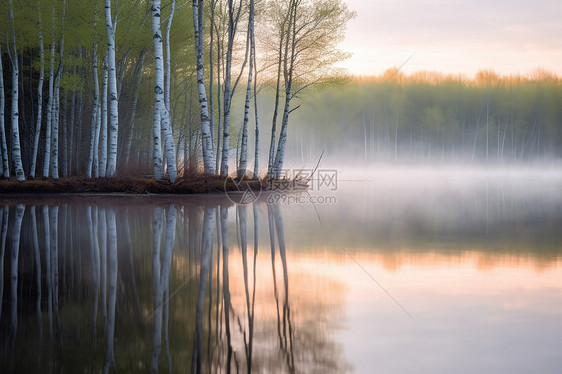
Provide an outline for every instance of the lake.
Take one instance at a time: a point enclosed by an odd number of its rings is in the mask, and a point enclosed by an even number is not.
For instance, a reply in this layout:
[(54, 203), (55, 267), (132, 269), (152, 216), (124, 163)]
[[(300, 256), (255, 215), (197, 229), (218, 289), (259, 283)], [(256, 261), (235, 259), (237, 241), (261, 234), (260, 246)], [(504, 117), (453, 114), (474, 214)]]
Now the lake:
[(354, 373), (562, 373), (562, 173), (560, 168), (429, 169), (403, 168), (365, 171), (340, 168), (336, 177), (328, 172), (312, 182), (308, 193), (284, 192), (262, 193), (257, 201), (238, 206), (225, 195), (185, 196), (113, 196), (91, 195), (0, 196), (1, 257), (0, 276), (0, 372), (99, 372), (226, 373), (231, 372)]

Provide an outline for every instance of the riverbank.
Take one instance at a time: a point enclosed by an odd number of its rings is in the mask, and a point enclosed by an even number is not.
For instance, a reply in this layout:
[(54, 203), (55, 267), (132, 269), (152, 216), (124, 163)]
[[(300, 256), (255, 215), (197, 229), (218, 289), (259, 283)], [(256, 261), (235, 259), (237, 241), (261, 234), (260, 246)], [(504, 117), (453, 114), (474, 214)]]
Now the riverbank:
[(173, 184), (166, 180), (157, 180), (151, 177), (123, 177), (88, 179), (81, 177), (73, 177), (56, 179), (39, 179), (20, 182), (13, 179), (9, 180), (0, 180), (0, 194), (32, 194), (55, 193), (71, 194), (82, 193), (114, 193), (137, 194), (195, 194), (231, 191), (236, 191), (239, 187), (232, 178), (224, 178), (214, 175), (197, 175), (179, 179)]

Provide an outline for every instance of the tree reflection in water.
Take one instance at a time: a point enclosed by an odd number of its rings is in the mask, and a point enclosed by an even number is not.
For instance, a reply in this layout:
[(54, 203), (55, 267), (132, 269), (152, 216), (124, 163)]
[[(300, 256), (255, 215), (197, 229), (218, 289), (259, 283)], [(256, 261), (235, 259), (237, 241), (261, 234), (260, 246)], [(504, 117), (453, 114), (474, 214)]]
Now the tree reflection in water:
[[(321, 350), (295, 356), (295, 332), (302, 328), (303, 336), (325, 339), (330, 336), (322, 332), (313, 334), (304, 331), (324, 327), (307, 323), (296, 327), (291, 314), (290, 275), (281, 207), (257, 203), (250, 206), (233, 206), (225, 200), (203, 204), (177, 201), (155, 202), (143, 200), (138, 204), (122, 204), (110, 199), (70, 199), (60, 206), (57, 201), (36, 201), (0, 207), (0, 347), (0, 372), (78, 372), (97, 372), (130, 371), (213, 373), (280, 371), (293, 372), (310, 368), (307, 360), (333, 361), (333, 350), (325, 350), (326, 342), (308, 342), (303, 348)], [(270, 238), (271, 254), (259, 251), (259, 237)], [(259, 227), (266, 214), (269, 227)], [(308, 299), (299, 308), (309, 308)]]

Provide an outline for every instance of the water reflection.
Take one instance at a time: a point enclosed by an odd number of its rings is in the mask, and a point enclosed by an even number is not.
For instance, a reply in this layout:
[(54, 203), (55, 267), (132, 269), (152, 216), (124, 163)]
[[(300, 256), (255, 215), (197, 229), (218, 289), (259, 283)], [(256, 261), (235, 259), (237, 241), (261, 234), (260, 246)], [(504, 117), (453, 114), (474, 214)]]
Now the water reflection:
[[(294, 336), (297, 330), (291, 312), (290, 275), (281, 207), (260, 202), (247, 206), (233, 206), (221, 199), (209, 201), (203, 205), (190, 201), (151, 201), (144, 199), (131, 201), (74, 199), (34, 201), (0, 207), (1, 248), (0, 265), (0, 317), (1, 335), (0, 372), (127, 371), (214, 373), (279, 371), (296, 372), (322, 367), (328, 372), (341, 372), (346, 365), (341, 350), (322, 322), (301, 321), (303, 342), (297, 358)], [(302, 309), (322, 307), (322, 294), (317, 299), (298, 303)], [(271, 250), (260, 252), (260, 243), (269, 243)]]
[[(325, 207), (268, 205), (264, 202), (235, 207), (225, 198), (84, 198), (9, 200), (0, 205), (0, 372), (107, 372), (198, 373), (325, 372), (369, 371), (376, 367), (387, 373), (417, 368), (422, 372), (457, 372), (459, 362), (466, 372), (510, 372), (505, 367), (530, 368), (529, 362), (541, 362), (540, 372), (555, 372), (561, 361), (555, 353), (562, 333), (559, 323), (562, 295), (560, 280), (562, 265), (561, 198), (532, 193), (520, 195), (511, 190), (493, 191), (474, 199), (465, 193), (457, 201), (448, 192), (437, 195), (422, 190), (415, 193), (370, 189), (368, 194), (350, 193), (354, 201), (340, 193), (338, 210), (331, 212)], [(347, 256), (319, 226), (318, 221), (417, 318), (414, 323)], [(531, 334), (528, 340), (519, 339), (524, 354), (513, 355), (507, 348), (515, 335)], [(494, 351), (494, 366), (477, 365), (488, 349)]]

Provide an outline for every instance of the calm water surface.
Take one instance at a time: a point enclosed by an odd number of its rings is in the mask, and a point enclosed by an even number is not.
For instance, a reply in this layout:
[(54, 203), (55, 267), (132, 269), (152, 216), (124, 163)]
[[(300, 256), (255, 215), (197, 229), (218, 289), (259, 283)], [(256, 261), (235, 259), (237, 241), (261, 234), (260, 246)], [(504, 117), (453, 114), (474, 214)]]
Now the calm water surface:
[(365, 181), (347, 181), (342, 171), (336, 189), (313, 188), (316, 205), (308, 196), (297, 204), (287, 200), (268, 205), (268, 195), (251, 205), (234, 205), (224, 196), (186, 197), (0, 197), (0, 313), (0, 372), (188, 372), (403, 373), (562, 373), (562, 175), (557, 171), (527, 172), (523, 174), (511, 172), (447, 173), (410, 171), (408, 180), (392, 170), (367, 176)]

